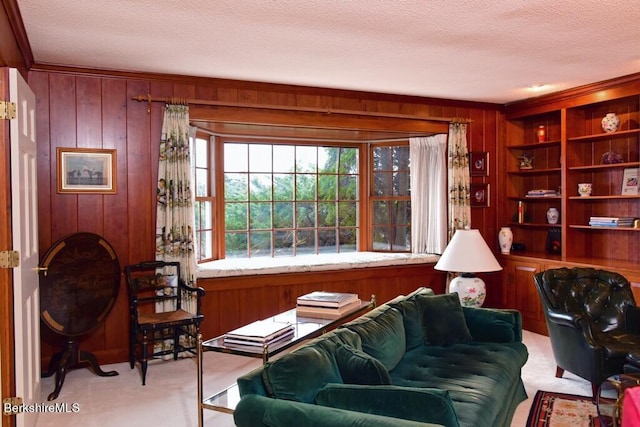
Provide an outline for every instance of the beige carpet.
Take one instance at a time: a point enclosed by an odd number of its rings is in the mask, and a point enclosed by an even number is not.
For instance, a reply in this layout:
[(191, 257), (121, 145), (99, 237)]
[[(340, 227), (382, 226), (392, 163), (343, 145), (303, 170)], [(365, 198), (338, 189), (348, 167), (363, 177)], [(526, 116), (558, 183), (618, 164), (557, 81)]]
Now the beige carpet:
[[(106, 370), (117, 370), (120, 375), (115, 377), (98, 377), (86, 369), (73, 370), (68, 373), (57, 403), (77, 403), (80, 410), (76, 413), (41, 413), (38, 417), (37, 427), (57, 427), (62, 425), (70, 427), (119, 427), (125, 425), (134, 425), (139, 427), (178, 426), (197, 426), (196, 359), (183, 359), (169, 362), (156, 361), (149, 366), (146, 386), (141, 385), (138, 368), (131, 370), (127, 363), (102, 366)], [(524, 341), (530, 351), (530, 358), (523, 370), (523, 376), (529, 399), (518, 407), (512, 426), (521, 427), (525, 425), (532, 399), (538, 389), (585, 395), (590, 395), (590, 384), (568, 373), (563, 379), (555, 379), (555, 365), (547, 337), (524, 331)], [(232, 384), (239, 375), (260, 365), (260, 360), (218, 353), (208, 352), (204, 354), (204, 393), (208, 396)], [(204, 411), (205, 427), (234, 427), (231, 415), (212, 411)], [(42, 382), (42, 402), (46, 402), (46, 397), (54, 389), (54, 378), (44, 378)]]

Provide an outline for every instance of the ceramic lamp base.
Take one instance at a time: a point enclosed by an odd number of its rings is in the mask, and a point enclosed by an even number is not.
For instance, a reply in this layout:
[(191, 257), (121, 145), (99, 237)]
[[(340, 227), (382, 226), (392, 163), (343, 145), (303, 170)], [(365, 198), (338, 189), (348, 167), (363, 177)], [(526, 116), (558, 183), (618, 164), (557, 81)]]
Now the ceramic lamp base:
[(486, 295), (486, 287), (483, 280), (473, 274), (463, 274), (453, 279), (450, 283), (449, 288), (450, 292), (457, 292), (462, 306), (481, 307), (484, 302)]

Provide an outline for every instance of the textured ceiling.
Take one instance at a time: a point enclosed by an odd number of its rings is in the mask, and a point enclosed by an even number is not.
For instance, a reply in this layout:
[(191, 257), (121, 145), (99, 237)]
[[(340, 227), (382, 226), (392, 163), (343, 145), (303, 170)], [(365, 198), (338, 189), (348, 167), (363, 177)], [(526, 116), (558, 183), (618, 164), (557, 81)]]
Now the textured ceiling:
[(131, 71), (178, 74), (445, 98), (503, 103), (537, 96), (527, 88), (532, 85), (548, 85), (542, 92), (551, 92), (624, 75), (640, 72), (640, 3), (636, 0), (485, 0), (252, 0), (17, 0), (36, 63)]

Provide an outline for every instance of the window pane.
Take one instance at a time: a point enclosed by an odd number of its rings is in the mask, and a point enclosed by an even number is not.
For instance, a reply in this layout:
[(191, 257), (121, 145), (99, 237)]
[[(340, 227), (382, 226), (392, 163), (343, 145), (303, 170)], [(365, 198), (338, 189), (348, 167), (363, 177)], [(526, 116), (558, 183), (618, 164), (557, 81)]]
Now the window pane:
[(334, 202), (318, 202), (318, 225), (321, 227), (335, 227), (337, 224), (336, 220), (337, 214), (337, 204)]
[(318, 231), (318, 247), (319, 253), (337, 253), (337, 232), (334, 228), (330, 230), (322, 229)]
[(373, 246), (374, 250), (390, 250), (391, 245), (390, 244), (390, 231), (388, 227), (380, 226), (375, 226), (373, 229), (373, 235), (374, 241)]
[(196, 138), (194, 146), (195, 156), (195, 167), (200, 168), (208, 168), (208, 151), (209, 153), (208, 147), (209, 141), (205, 139), (200, 138)]
[(357, 252), (357, 228), (341, 228), (339, 231), (339, 249), (340, 253), (349, 252)]
[(286, 203), (282, 202), (278, 202), (274, 204), (273, 226), (275, 229), (286, 228), (294, 229), (294, 202), (288, 202)]
[(295, 150), (294, 146), (284, 145), (273, 145), (273, 172), (282, 173), (291, 173), (295, 171)]
[(225, 242), (226, 250), (225, 255), (227, 258), (244, 257), (248, 257), (248, 250), (247, 241), (248, 243), (247, 233), (225, 233)]
[(225, 190), (225, 201), (248, 201), (248, 178), (246, 174), (225, 174), (225, 180), (224, 184)]
[(409, 176), (409, 172), (394, 172), (394, 195), (398, 195), (405, 196), (409, 195), (410, 181)]
[(198, 258), (201, 259), (210, 259), (213, 257), (213, 253), (212, 249), (213, 245), (212, 240), (212, 235), (213, 237), (212, 231), (204, 231), (199, 233), (198, 234), (198, 240), (199, 244), (198, 249), (199, 249)]
[(297, 203), (296, 212), (296, 218), (297, 222), (296, 224), (297, 228), (316, 227), (315, 208), (315, 203)]
[(229, 231), (238, 230), (247, 230), (248, 226), (248, 214), (247, 212), (248, 204), (244, 203), (225, 203), (225, 230)]
[(393, 228), (394, 236), (391, 247), (391, 250), (396, 251), (410, 251), (410, 230), (408, 226), (398, 226)]
[(392, 196), (392, 172), (375, 172), (374, 175), (373, 189), (372, 194), (375, 196)]
[(318, 148), (314, 146), (296, 146), (296, 172), (306, 172), (315, 173), (317, 168), (317, 154)]
[(253, 257), (271, 257), (271, 232), (265, 231), (258, 232), (251, 232), (250, 235), (251, 246), (250, 251), (250, 256)]
[(252, 173), (249, 175), (250, 179), (250, 200), (255, 201), (266, 201), (272, 199), (272, 178), (270, 174), (256, 174)]
[(254, 144), (249, 145), (249, 170), (252, 172), (272, 172), (272, 145)]
[(274, 200), (279, 201), (294, 201), (294, 176), (290, 174), (276, 174), (273, 178)]
[(318, 180), (318, 200), (337, 200), (337, 183), (338, 183), (336, 175), (319, 175)]
[(389, 203), (386, 201), (374, 201), (373, 204), (373, 224), (388, 224), (390, 220), (389, 209), (388, 210)]
[(248, 172), (248, 144), (226, 143), (224, 146), (224, 166), (225, 172)]
[(339, 160), (339, 148), (335, 147), (320, 147), (318, 153), (318, 167), (320, 173), (337, 173)]
[(195, 222), (196, 230), (207, 229), (212, 229), (212, 203), (209, 201), (200, 202), (202, 201), (196, 201), (194, 205), (195, 218)]
[(351, 175), (340, 176), (339, 195), (339, 199), (344, 200), (358, 200), (358, 193), (357, 176)]
[(274, 234), (274, 256), (290, 256), (294, 255), (293, 244), (293, 239), (295, 234), (293, 230), (287, 231), (276, 231)]
[(252, 230), (263, 229), (271, 229), (271, 203), (250, 203), (250, 224), (249, 228)]
[(358, 202), (339, 202), (339, 217), (338, 226), (343, 227), (348, 226), (353, 227), (357, 226), (358, 210)]
[(298, 174), (296, 177), (296, 200), (303, 200), (310, 201), (316, 199), (316, 181), (315, 179), (316, 175)]
[(406, 201), (398, 201), (394, 203), (393, 216), (393, 223), (398, 225), (402, 225), (409, 224), (411, 216), (410, 215), (410, 202)]
[(196, 169), (195, 173), (196, 185), (196, 197), (205, 197), (209, 195), (208, 169)]
[(296, 243), (296, 255), (314, 254), (316, 253), (315, 248), (316, 248), (315, 233), (313, 230), (299, 230), (296, 234), (297, 238)]
[(344, 148), (340, 148), (340, 154), (338, 172), (342, 174), (358, 174), (358, 150), (355, 148), (346, 148), (342, 147)]

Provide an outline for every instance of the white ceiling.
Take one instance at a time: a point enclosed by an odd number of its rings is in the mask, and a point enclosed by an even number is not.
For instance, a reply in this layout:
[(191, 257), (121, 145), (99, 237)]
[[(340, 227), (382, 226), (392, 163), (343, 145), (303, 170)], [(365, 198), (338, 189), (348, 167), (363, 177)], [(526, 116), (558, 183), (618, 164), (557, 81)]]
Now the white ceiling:
[(528, 88), (532, 85), (548, 85), (542, 92), (551, 92), (633, 73), (640, 72), (640, 2), (634, 0), (215, 0), (17, 0), (36, 63), (119, 70), (224, 78), (445, 98), (504, 103), (539, 95)]

